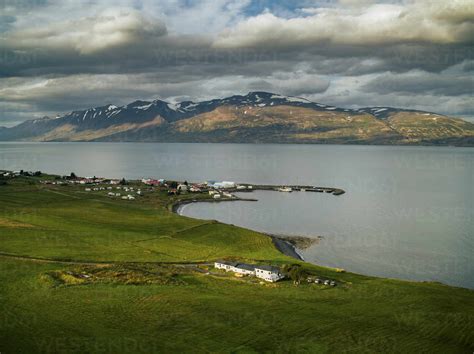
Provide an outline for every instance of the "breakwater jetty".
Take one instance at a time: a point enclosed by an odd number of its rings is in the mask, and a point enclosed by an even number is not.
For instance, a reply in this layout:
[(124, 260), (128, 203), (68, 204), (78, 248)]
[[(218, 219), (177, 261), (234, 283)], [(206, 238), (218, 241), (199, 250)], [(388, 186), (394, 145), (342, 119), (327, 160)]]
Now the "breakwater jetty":
[(254, 190), (270, 190), (275, 191), (282, 190), (286, 188), (295, 191), (315, 192), (332, 194), (336, 196), (344, 194), (345, 192), (344, 190), (339, 188), (325, 187), (321, 187), (305, 185), (266, 185), (244, 184), (238, 184), (241, 186), (245, 186), (245, 189), (238, 189), (232, 191), (245, 192), (251, 192)]

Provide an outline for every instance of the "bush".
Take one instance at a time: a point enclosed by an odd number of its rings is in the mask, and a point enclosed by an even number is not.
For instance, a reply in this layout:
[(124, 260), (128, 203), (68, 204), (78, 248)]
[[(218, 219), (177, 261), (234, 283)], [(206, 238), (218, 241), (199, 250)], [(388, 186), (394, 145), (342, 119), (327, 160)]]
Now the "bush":
[(298, 285), (303, 281), (307, 279), (308, 275), (307, 273), (301, 265), (297, 264), (293, 264), (291, 265), (286, 265), (283, 267), (283, 271), (286, 275), (288, 277), (293, 280), (294, 284)]

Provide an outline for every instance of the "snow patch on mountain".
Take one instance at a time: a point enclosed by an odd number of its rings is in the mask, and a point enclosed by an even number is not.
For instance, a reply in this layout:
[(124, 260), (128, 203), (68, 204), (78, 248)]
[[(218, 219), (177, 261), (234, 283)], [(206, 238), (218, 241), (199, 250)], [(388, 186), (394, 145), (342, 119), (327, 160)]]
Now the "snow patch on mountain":
[(133, 108), (140, 110), (146, 110), (150, 108), (152, 105), (153, 107), (153, 103), (151, 103), (144, 105), (135, 107)]
[(309, 103), (311, 102), (303, 98), (293, 97), (288, 96), (290, 97), (285, 97), (286, 101), (291, 102)]

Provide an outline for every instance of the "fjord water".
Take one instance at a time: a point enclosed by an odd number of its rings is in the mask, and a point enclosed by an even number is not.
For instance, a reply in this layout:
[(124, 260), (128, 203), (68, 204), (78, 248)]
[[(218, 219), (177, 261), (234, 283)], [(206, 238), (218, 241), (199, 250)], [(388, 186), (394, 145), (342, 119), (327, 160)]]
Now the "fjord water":
[(474, 148), (370, 146), (214, 144), (104, 143), (0, 143), (0, 169), (20, 170), (39, 170), (66, 175), (73, 171), (78, 175), (135, 178), (152, 177), (193, 181), (226, 180), (259, 184), (295, 184), (336, 187), (344, 189), (347, 193), (338, 197), (321, 193), (299, 192), (287, 193), (256, 191), (249, 195), (259, 202), (204, 203), (187, 205), (180, 211), (186, 216), (217, 220), (271, 233), (292, 235), (323, 236), (320, 242), (301, 252), (307, 261), (364, 274), (415, 280), (432, 280), (458, 286), (474, 288), (474, 264), (472, 260), (474, 241)]

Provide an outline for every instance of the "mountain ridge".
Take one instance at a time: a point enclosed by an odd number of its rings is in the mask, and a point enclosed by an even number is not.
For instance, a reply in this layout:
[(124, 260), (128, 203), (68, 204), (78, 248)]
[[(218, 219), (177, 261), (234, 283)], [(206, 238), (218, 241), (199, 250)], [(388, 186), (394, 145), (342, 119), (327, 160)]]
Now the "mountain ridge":
[(187, 101), (172, 103), (158, 99), (152, 101), (136, 100), (126, 105), (118, 106), (112, 104), (70, 112), (55, 118), (45, 117), (26, 121), (10, 128), (0, 127), (0, 141), (108, 141), (205, 142), (278, 143), (331, 143), (344, 144), (451, 145), (474, 146), (474, 124), (462, 120), (431, 112), (382, 106), (354, 109), (331, 106), (301, 98), (260, 91), (255, 91), (247, 94), (199, 102)]

